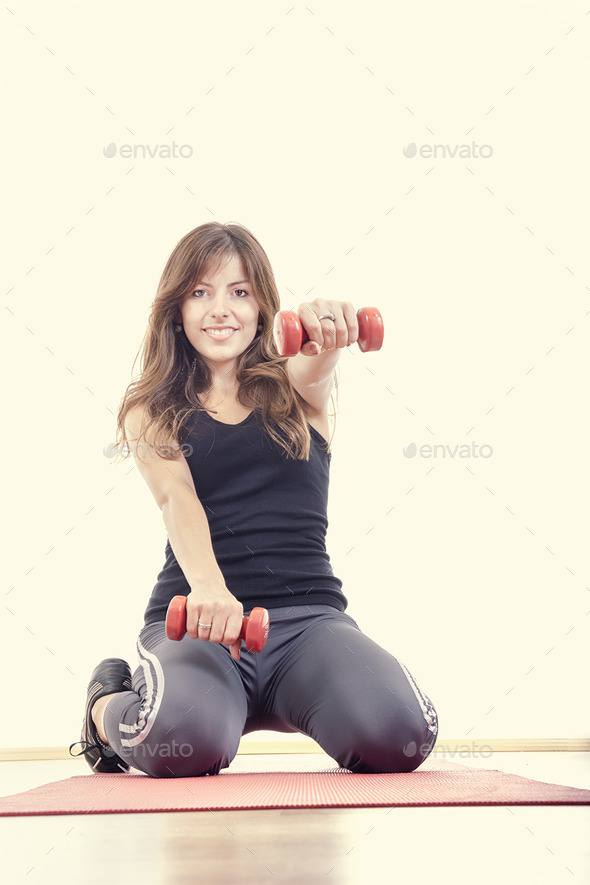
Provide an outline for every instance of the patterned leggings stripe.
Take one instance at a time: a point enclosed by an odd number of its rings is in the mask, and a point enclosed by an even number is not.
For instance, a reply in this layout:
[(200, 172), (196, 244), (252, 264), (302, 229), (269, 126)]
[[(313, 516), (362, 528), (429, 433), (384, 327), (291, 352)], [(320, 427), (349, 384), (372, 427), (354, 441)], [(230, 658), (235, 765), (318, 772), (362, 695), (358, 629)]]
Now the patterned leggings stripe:
[(429, 730), (436, 736), (438, 732), (438, 719), (435, 708), (429, 698), (421, 692), (417, 684), (409, 671), (404, 664), (398, 661), (408, 680), (420, 705)]
[[(161, 705), (165, 684), (164, 674), (160, 662), (156, 656), (147, 651), (138, 638), (137, 647), (139, 663), (143, 671), (146, 684), (146, 692), (135, 724), (127, 725), (122, 723), (118, 726), (121, 734), (121, 744), (126, 747), (134, 747), (143, 742), (149, 734)], [(127, 737), (123, 735), (133, 735), (133, 737)]]

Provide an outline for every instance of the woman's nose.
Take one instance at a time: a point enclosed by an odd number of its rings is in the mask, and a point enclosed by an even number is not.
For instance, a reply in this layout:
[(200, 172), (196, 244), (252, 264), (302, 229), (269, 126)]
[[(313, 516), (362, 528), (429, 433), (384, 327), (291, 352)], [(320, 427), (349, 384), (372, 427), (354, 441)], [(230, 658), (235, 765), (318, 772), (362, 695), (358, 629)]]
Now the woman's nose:
[(222, 296), (217, 296), (213, 301), (210, 306), (210, 314), (212, 317), (219, 316), (227, 316), (229, 311), (227, 304)]

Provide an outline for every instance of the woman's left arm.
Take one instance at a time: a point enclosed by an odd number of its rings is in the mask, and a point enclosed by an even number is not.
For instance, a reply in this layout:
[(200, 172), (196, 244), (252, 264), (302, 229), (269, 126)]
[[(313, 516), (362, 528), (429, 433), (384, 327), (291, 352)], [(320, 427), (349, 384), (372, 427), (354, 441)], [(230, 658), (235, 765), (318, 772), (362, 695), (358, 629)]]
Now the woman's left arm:
[[(334, 380), (333, 373), (342, 349), (358, 341), (359, 331), (355, 308), (350, 302), (318, 299), (300, 304), (296, 312), (309, 337), (298, 354), (287, 360), (287, 371), (293, 386), (307, 402), (320, 411), (327, 404)], [(335, 319), (318, 319), (333, 313)]]

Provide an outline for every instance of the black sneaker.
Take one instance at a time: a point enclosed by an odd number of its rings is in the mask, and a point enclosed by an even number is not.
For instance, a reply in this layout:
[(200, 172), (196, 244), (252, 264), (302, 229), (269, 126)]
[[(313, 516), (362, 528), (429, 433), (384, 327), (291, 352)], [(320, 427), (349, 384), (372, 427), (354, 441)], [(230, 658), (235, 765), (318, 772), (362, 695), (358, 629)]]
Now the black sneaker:
[[(91, 710), (95, 701), (104, 696), (113, 693), (132, 689), (132, 678), (129, 664), (121, 658), (110, 658), (101, 661), (93, 671), (88, 688), (85, 715), (82, 725), (81, 740), (70, 745), (69, 749), (70, 755), (75, 757), (84, 755), (93, 772), (110, 773), (128, 772), (130, 766), (119, 757), (111, 747), (103, 742), (97, 734), (96, 727), (91, 716)], [(72, 753), (72, 748), (78, 744), (86, 746), (78, 753)]]

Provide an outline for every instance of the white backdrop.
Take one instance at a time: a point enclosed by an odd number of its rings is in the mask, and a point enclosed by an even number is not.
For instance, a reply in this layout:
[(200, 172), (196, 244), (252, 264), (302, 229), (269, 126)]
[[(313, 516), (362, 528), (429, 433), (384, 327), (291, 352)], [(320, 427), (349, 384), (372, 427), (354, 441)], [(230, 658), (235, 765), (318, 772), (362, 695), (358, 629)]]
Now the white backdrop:
[(328, 551), (359, 626), (404, 662), (437, 707), (442, 738), (587, 737), (590, 713), (579, 698), (589, 639), (587, 398), (589, 313), (587, 119), (589, 15), (577, 1), (538, 5), (528, 2), (399, 4), (335, 2), (103, 3), (96, 11), (73, 1), (49, 4), (17, 0), (3, 11), (2, 64), (5, 84), (2, 182), (5, 250), (2, 323), (4, 556), (1, 659), (3, 694), (0, 747), (64, 745), (78, 739), (89, 673), (104, 656), (123, 656), (136, 666), (135, 641), (151, 589), (163, 564), (166, 533), (160, 512), (131, 459), (116, 467), (104, 456), (164, 263), (182, 235), (205, 221), (242, 222), (256, 235), (269, 255), (285, 307), (318, 295), (381, 308), (386, 342), (378, 355), (344, 350), (330, 492)]

